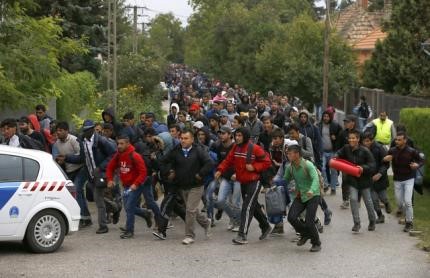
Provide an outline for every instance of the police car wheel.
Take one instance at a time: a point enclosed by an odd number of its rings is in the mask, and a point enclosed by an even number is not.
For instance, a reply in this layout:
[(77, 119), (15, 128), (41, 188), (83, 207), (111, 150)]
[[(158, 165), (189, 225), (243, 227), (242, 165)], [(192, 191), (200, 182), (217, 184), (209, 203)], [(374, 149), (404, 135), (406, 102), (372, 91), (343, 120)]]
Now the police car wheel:
[(25, 240), (29, 248), (32, 252), (39, 253), (47, 253), (56, 251), (61, 245), (64, 239), (66, 230), (66, 225), (64, 220), (61, 214), (54, 210), (48, 209), (40, 212), (33, 217), (30, 222), (27, 228)]

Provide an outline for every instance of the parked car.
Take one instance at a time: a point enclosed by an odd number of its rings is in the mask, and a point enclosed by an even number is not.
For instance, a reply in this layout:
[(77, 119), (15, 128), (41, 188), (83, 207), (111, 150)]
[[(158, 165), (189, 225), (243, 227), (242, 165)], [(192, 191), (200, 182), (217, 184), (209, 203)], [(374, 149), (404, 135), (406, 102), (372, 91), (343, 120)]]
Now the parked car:
[(0, 241), (23, 241), (31, 251), (38, 253), (54, 252), (61, 246), (65, 236), (79, 230), (80, 209), (75, 199), (76, 193), (74, 184), (67, 178), (65, 174), (48, 153), (41, 151), (31, 150), (0, 145)]

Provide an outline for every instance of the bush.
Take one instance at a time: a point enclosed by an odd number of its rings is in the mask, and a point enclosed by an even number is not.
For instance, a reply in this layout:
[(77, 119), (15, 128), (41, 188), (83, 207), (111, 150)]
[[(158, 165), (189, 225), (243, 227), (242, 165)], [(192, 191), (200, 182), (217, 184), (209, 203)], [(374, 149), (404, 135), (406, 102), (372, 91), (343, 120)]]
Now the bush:
[(426, 184), (429, 184), (430, 180), (430, 141), (427, 139), (430, 138), (430, 129), (426, 128), (426, 123), (430, 123), (430, 108), (403, 108), (400, 113), (400, 123), (406, 126), (408, 136), (410, 136), (414, 141), (416, 147), (424, 152), (426, 156), (425, 177)]

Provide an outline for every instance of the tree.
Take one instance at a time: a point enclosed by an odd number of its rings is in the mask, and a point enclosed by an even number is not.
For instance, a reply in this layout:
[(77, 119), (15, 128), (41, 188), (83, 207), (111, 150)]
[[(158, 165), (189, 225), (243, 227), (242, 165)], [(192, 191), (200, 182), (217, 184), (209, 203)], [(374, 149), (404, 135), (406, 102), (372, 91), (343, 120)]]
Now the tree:
[(184, 63), (184, 31), (182, 27), (179, 19), (175, 18), (171, 12), (166, 14), (160, 14), (152, 20), (149, 24), (150, 28), (148, 32), (148, 37), (146, 41), (147, 45), (152, 51), (157, 52), (158, 55), (163, 57), (170, 62), (177, 63)]
[(8, 107), (15, 108), (34, 103), (46, 101), (49, 97), (55, 96), (56, 92), (53, 90), (52, 81), (61, 75), (61, 69), (58, 62), (66, 55), (85, 53), (85, 49), (80, 41), (62, 37), (62, 30), (55, 19), (48, 17), (37, 19), (27, 16), (24, 12), (25, 7), (17, 1), (8, 1), (2, 5), (2, 21), (0, 21), (0, 32), (1, 36), (0, 45), (0, 86), (1, 90), (0, 107), (3, 108)]
[[(282, 93), (288, 93), (299, 97), (307, 103), (310, 104), (321, 102), (323, 82), (323, 61), (324, 25), (320, 22), (316, 22), (308, 15), (304, 14), (295, 18), (294, 21), (286, 25), (282, 36), (273, 39), (265, 44), (257, 55), (256, 72), (257, 78), (261, 80), (265, 90), (276, 90)], [(330, 35), (330, 62), (329, 91), (332, 96), (338, 96), (350, 88), (355, 82), (355, 78), (356, 74), (354, 57), (351, 49), (333, 31)]]
[(430, 94), (430, 64), (429, 59), (422, 50), (421, 44), (430, 37), (430, 2), (426, 0), (405, 0), (403, 1), (393, 1), (393, 9), (391, 18), (385, 27), (385, 31), (388, 32), (387, 38), (382, 42), (377, 43), (376, 48), (371, 59), (365, 64), (363, 78), (363, 82), (365, 86), (370, 87), (379, 88), (389, 92), (405, 95), (412, 94), (420, 95), (425, 94)]
[(218, 78), (231, 82), (236, 82), (255, 90), (262, 87), (260, 80), (255, 77), (255, 67), (256, 55), (265, 42), (281, 35), (283, 24), (290, 21), (301, 12), (312, 12), (311, 6), (308, 1), (296, 0), (287, 1), (276, 0), (247, 1), (243, 0), (227, 1), (202, 1), (192, 1), (196, 7), (196, 11), (189, 20), (189, 25), (187, 29), (185, 49), (185, 62), (190, 65), (212, 74)]

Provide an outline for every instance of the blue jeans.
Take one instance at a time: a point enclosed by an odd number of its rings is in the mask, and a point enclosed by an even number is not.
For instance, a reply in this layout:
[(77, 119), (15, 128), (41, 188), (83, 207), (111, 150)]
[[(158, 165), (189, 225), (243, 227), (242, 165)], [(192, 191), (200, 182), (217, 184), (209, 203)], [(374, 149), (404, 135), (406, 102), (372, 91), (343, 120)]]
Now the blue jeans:
[[(332, 152), (325, 152), (324, 150), (322, 157), (322, 169), (321, 173), (324, 179), (325, 184), (329, 185), (326, 169), (327, 165), (329, 161), (334, 155), (334, 153)], [(332, 190), (336, 190), (336, 186), (338, 185), (338, 174), (336, 170), (331, 168), (330, 169), (330, 186)]]
[(143, 217), (147, 216), (147, 211), (139, 207), (138, 206), (138, 201), (141, 194), (143, 193), (145, 187), (142, 183), (142, 185), (138, 186), (136, 190), (133, 191), (129, 189), (131, 188), (126, 188), (123, 193), (123, 199), (125, 207), (126, 215), (126, 228), (128, 232), (134, 232), (135, 215), (137, 215)]
[(215, 204), (215, 200), (214, 195), (213, 197), (215, 191), (219, 185), (220, 184), (216, 181), (218, 180), (212, 180), (208, 185), (205, 192), (206, 204), (207, 216), (209, 219), (213, 219), (213, 218), (214, 212), (213, 214)]
[(88, 179), (88, 175), (87, 170), (83, 167), (82, 167), (74, 179), (74, 184), (76, 188), (76, 194), (77, 192), (76, 200), (81, 210), (80, 215), (81, 213), (81, 219), (84, 220), (91, 220), (90, 212), (89, 212), (86, 199), (85, 200), (84, 189), (85, 184)]
[[(220, 182), (218, 195), (216, 203), (216, 207), (225, 211), (226, 213), (233, 222), (238, 223), (240, 222), (241, 206), (241, 190), (240, 183), (236, 181), (233, 181), (222, 178)], [(231, 202), (227, 201), (231, 195)]]
[(403, 210), (405, 213), (406, 222), (412, 222), (413, 220), (413, 213), (412, 198), (414, 187), (414, 179), (408, 179), (410, 180), (400, 181), (394, 181), (394, 185), (396, 201), (397, 201), (398, 208)]
[(143, 194), (147, 208), (153, 211), (155, 219), (158, 226), (158, 222), (161, 216), (161, 214), (160, 209), (158, 205), (155, 201), (153, 193), (152, 178), (153, 177), (148, 177), (142, 186), (143, 188)]
[(351, 210), (353, 218), (354, 223), (358, 224), (360, 223), (359, 208), (358, 196), (359, 194), (360, 193), (365, 205), (368, 214), (369, 222), (375, 222), (376, 218), (370, 191), (370, 188), (358, 189), (352, 186), (350, 186), (350, 200)]

